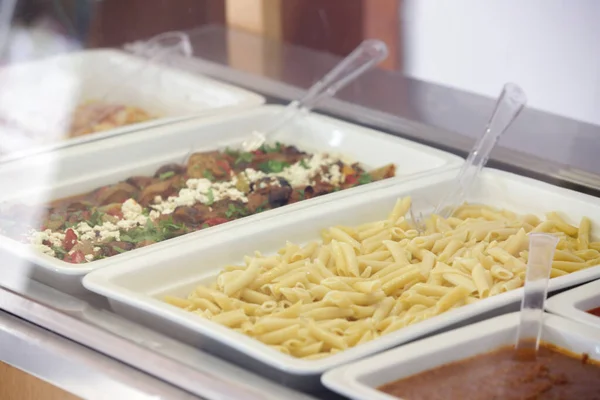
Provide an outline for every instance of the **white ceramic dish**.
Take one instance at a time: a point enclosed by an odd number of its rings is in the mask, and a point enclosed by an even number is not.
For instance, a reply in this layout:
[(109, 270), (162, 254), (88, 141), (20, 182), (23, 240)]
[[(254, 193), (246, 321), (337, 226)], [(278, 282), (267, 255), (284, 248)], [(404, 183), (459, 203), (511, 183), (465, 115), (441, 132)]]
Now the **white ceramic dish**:
[[(353, 400), (402, 400), (375, 389), (381, 385), (423, 372), (439, 366), (489, 352), (498, 348), (514, 344), (518, 322), (518, 313), (511, 313), (418, 341), (330, 371), (321, 378), (326, 387)], [(543, 341), (577, 354), (588, 354), (591, 360), (600, 361), (600, 330), (570, 321), (558, 316), (545, 314), (542, 336)]]
[(556, 314), (575, 321), (588, 324), (600, 328), (600, 317), (591, 314), (585, 311), (600, 307), (600, 280), (595, 281), (561, 293), (548, 299), (546, 303), (546, 310), (551, 313)]
[[(187, 341), (254, 369), (273, 374), (278, 377), (288, 376), (290, 381), (307, 382), (331, 368), (381, 351), (455, 325), (516, 309), (522, 293), (522, 289), (501, 294), (470, 305), (459, 308), (326, 358), (311, 361), (292, 358), (239, 333), (167, 304), (159, 300), (164, 294), (186, 296), (197, 284), (212, 282), (223, 266), (242, 262), (244, 256), (259, 250), (264, 254), (273, 253), (284, 246), (287, 240), (301, 244), (318, 238), (321, 229), (337, 225), (354, 225), (386, 218), (397, 198), (411, 194), (415, 205), (420, 205), (424, 212), (431, 211), (440, 195), (446, 191), (453, 182), (456, 170), (396, 185), (376, 188), (335, 201), (331, 201), (273, 218), (264, 218), (257, 224), (246, 224), (226, 232), (215, 233), (201, 242), (190, 238), (182, 240), (175, 246), (98, 270), (83, 278), (85, 287), (108, 298), (116, 312)], [(600, 224), (600, 206), (595, 198), (530, 179), (495, 170), (484, 170), (470, 200), (506, 208), (524, 213), (542, 214), (551, 210), (565, 210), (571, 222), (579, 221), (581, 215), (589, 215), (597, 229)], [(600, 277), (600, 267), (594, 267), (574, 274), (553, 279), (550, 284), (551, 291), (571, 286)]]
[[(106, 184), (114, 183), (134, 175), (153, 174), (159, 166), (172, 162), (183, 162), (192, 148), (199, 151), (239, 145), (253, 128), (267, 122), (283, 107), (277, 106), (267, 106), (241, 112), (235, 116), (222, 116), (184, 121), (78, 146), (0, 164), (0, 187), (11, 188), (10, 192), (0, 193), (0, 202), (24, 199), (26, 203), (32, 198), (41, 203), (46, 200), (62, 198), (89, 191)], [(304, 207), (383, 185), (389, 185), (444, 170), (458, 168), (464, 161), (457, 156), (405, 140), (327, 117), (312, 114), (299, 119), (276, 139), (309, 151), (332, 152), (341, 153), (372, 168), (394, 162), (397, 167), (397, 177), (358, 188), (346, 190), (291, 205), (187, 235), (197, 238), (211, 235), (217, 231), (273, 215), (279, 215)], [(98, 267), (104, 266), (134, 254), (142, 254), (152, 248), (181, 240), (179, 238), (83, 265), (75, 265), (41, 254), (34, 253), (0, 236), (0, 246), (33, 262), (36, 279), (65, 291), (71, 292), (83, 289), (80, 282), (83, 275)]]
[[(87, 142), (191, 117), (207, 115), (258, 106), (265, 102), (263, 97), (245, 90), (198, 75), (157, 64), (152, 64), (142, 58), (117, 50), (100, 49), (77, 52), (33, 62), (18, 64), (0, 69), (0, 121), (8, 121), (19, 130), (0, 125), (0, 160), (8, 160), (60, 147)], [(159, 118), (75, 138), (63, 138), (63, 134), (69, 127), (72, 109), (83, 101), (98, 100), (138, 107)]]

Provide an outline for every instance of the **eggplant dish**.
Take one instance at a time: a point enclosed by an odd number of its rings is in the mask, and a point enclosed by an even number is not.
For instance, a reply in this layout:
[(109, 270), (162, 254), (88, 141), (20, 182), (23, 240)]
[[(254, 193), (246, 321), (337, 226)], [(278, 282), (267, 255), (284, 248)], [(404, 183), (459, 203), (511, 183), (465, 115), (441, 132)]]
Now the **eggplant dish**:
[[(193, 153), (185, 164), (170, 164), (160, 167), (153, 176), (133, 176), (124, 181), (101, 187), (88, 193), (55, 201), (43, 207), (7, 204), (0, 208), (0, 231), (3, 235), (32, 245), (41, 252), (71, 263), (85, 263), (111, 256), (168, 239), (289, 204), (395, 176), (395, 166), (391, 164), (367, 173), (360, 165), (343, 162), (339, 157), (326, 154), (308, 154), (294, 147), (278, 143), (264, 146), (253, 152), (230, 150)], [(27, 225), (26, 220), (40, 221), (37, 226)], [(31, 217), (34, 210), (40, 215)]]

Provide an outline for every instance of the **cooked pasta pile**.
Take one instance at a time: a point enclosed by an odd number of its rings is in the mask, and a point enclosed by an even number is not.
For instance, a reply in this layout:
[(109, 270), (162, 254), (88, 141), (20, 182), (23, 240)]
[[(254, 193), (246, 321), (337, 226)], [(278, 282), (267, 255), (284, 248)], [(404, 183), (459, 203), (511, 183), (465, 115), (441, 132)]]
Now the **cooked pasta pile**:
[(528, 252), (528, 232), (545, 232), (557, 235), (560, 239), (554, 258), (551, 277), (562, 276), (600, 263), (600, 242), (590, 242), (590, 219), (583, 218), (578, 228), (569, 224), (556, 213), (549, 213), (545, 222), (533, 215), (518, 216), (512, 212), (479, 205), (465, 205), (459, 208), (451, 218), (443, 219), (435, 215), (427, 219), (427, 231), (420, 235), (404, 217), (409, 209), (411, 201), (409, 197), (398, 200), (388, 219), (353, 227), (338, 226), (322, 231), (322, 241), (309, 243), (302, 247), (289, 243), (274, 256), (264, 256), (257, 252), (254, 257), (246, 257), (244, 266), (227, 266), (210, 287), (200, 286), (185, 299), (166, 297), (167, 302), (253, 337), (277, 350), (298, 358), (313, 359), (328, 356), (460, 306), (521, 287), (524, 281)]

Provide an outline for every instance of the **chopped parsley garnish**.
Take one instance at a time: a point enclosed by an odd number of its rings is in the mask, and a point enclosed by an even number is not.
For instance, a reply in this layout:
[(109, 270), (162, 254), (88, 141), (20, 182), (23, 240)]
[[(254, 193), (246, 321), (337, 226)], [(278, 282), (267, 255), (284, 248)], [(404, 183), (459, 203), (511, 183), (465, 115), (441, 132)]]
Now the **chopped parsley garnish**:
[(259, 213), (265, 211), (268, 204), (268, 200), (265, 200), (255, 211), (255, 213)]
[(239, 153), (238, 151), (231, 149), (228, 147), (226, 147), (224, 151), (224, 153), (232, 157), (238, 157)]
[(235, 205), (236, 204), (229, 204), (227, 211), (225, 213), (226, 217), (229, 218), (235, 217), (240, 218), (249, 215), (249, 211), (243, 207)]
[(361, 184), (365, 184), (373, 182), (373, 179), (371, 175), (367, 173), (363, 173), (365, 174), (360, 175), (358, 179), (358, 183)]
[(308, 164), (307, 164), (305, 159), (302, 159), (300, 162), (300, 164), (303, 168), (308, 169), (310, 168)]
[(207, 223), (203, 223), (201, 226), (202, 229), (205, 229), (210, 227), (211, 226)]
[(184, 229), (186, 225), (182, 224), (178, 224), (173, 221), (172, 217), (165, 220), (163, 220), (159, 221), (158, 226), (159, 226), (159, 230), (166, 231), (173, 230), (177, 230)]
[(123, 253), (127, 252), (127, 250), (120, 248), (122, 247), (116, 246), (112, 246), (113, 251), (114, 250), (118, 253)]
[(254, 155), (252, 153), (248, 152), (242, 152), (241, 154), (240, 152), (234, 164), (237, 165), (243, 162), (251, 163), (253, 160)]
[(269, 161), (262, 163), (258, 165), (259, 170), (266, 173), (275, 173), (282, 172), (285, 168), (290, 166), (291, 165), (289, 163), (275, 160), (269, 160)]
[(137, 243), (137, 240), (134, 238), (138, 236), (137, 235), (136, 233), (137, 229), (132, 229), (126, 232), (129, 232), (127, 233), (122, 233), (119, 238), (120, 238), (120, 241), (124, 242)]
[(97, 225), (102, 225), (103, 221), (102, 220), (103, 214), (98, 211), (99, 210), (94, 210), (92, 214), (87, 222), (89, 226), (93, 227)]
[(66, 221), (64, 224), (64, 229), (66, 229), (74, 227), (79, 224), (77, 223), (79, 222), (74, 222)]
[(170, 218), (168, 219), (159, 221), (158, 223), (148, 221), (145, 226), (139, 227), (125, 231), (121, 231), (120, 240), (124, 242), (138, 243), (146, 241), (150, 241), (157, 242), (168, 238), (173, 237), (172, 233), (178, 233), (182, 230), (187, 231), (186, 226), (182, 224), (177, 224)]
[(52, 249), (55, 252), (56, 256), (62, 259), (68, 252), (63, 248), (57, 246), (53, 246)]
[(333, 192), (337, 192), (341, 190), (342, 189), (338, 186), (336, 186), (335, 188), (334, 186)]
[(299, 190), (301, 189), (297, 190), (298, 193), (301, 200), (304, 200), (306, 196), (305, 193), (305, 189), (303, 189)]
[(207, 205), (209, 206), (213, 204), (214, 202), (214, 193), (212, 189), (213, 188), (209, 188), (208, 192), (206, 194), (208, 200), (206, 204)]
[(267, 144), (263, 144), (259, 149), (261, 151), (265, 153), (274, 153), (281, 152), (282, 146), (280, 142), (276, 142), (274, 146), (271, 146)]
[(211, 171), (207, 169), (203, 171), (203, 177), (213, 182), (215, 181), (215, 177)]
[(174, 176), (175, 174), (175, 172), (173, 171), (170, 171), (163, 173), (159, 175), (159, 179), (161, 180), (165, 180)]

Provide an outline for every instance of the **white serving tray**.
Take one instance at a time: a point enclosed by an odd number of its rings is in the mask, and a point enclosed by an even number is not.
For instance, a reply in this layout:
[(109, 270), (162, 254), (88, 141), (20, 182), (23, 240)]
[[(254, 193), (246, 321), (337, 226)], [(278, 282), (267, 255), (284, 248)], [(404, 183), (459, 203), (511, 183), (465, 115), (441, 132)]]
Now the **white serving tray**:
[[(112, 138), (0, 164), (0, 186), (11, 190), (0, 194), (0, 204), (6, 200), (36, 199), (39, 204), (45, 200), (62, 198), (92, 190), (100, 186), (117, 182), (133, 175), (146, 174), (152, 175), (159, 166), (172, 162), (183, 162), (192, 149), (199, 151), (239, 145), (254, 127), (266, 125), (282, 107), (278, 106), (266, 106), (243, 111), (236, 115), (218, 116), (179, 122)], [(370, 167), (382, 166), (387, 163), (396, 163), (398, 177), (356, 188), (345, 190), (305, 201), (186, 235), (201, 240), (217, 231), (274, 215), (279, 215), (333, 199), (338, 199), (376, 187), (385, 186), (434, 173), (459, 168), (464, 160), (451, 154), (406, 140), (324, 116), (312, 114), (299, 118), (276, 139), (309, 151), (332, 152), (341, 153)], [(83, 275), (98, 267), (105, 266), (136, 254), (144, 254), (153, 248), (183, 240), (178, 238), (87, 264), (74, 265), (42, 254), (33, 253), (27, 248), (0, 236), (0, 246), (29, 260), (35, 265), (33, 271), (37, 279), (58, 289), (72, 293), (84, 290), (80, 282)]]
[[(489, 352), (502, 347), (514, 344), (519, 318), (518, 313), (511, 313), (418, 341), (330, 371), (321, 378), (326, 387), (353, 400), (403, 400), (376, 390), (381, 385), (414, 375), (439, 366)], [(545, 314), (541, 340), (577, 354), (587, 353), (592, 360), (600, 361), (600, 329), (595, 328), (572, 322), (558, 316)]]
[[(195, 74), (158, 64), (118, 50), (102, 49), (81, 51), (37, 61), (14, 65), (0, 69), (0, 121), (9, 121), (11, 126), (0, 126), (0, 162), (69, 145), (79, 144), (191, 117), (204, 116), (263, 105), (265, 99), (257, 94)], [(74, 138), (63, 138), (63, 134), (70, 124), (71, 112), (78, 104), (90, 100), (100, 100), (138, 107), (160, 118)]]
[(600, 280), (595, 281), (561, 293), (550, 298), (546, 303), (545, 307), (548, 312), (559, 315), (572, 320), (594, 326), (600, 329), (600, 317), (591, 314), (585, 311), (595, 308), (600, 307)]
[[(268, 255), (283, 247), (286, 241), (301, 244), (318, 238), (321, 229), (342, 224), (351, 226), (386, 218), (398, 198), (411, 194), (417, 212), (431, 212), (438, 199), (453, 183), (456, 170), (396, 185), (376, 188), (340, 199), (305, 208), (301, 211), (264, 219), (260, 223), (245, 224), (230, 230), (212, 234), (201, 241), (188, 237), (170, 247), (98, 270), (83, 278), (85, 287), (108, 298), (116, 312), (204, 348), (219, 355), (280, 379), (283, 375), (289, 379), (289, 383), (308, 384), (322, 373), (334, 367), (387, 349), (456, 325), (517, 309), (523, 289), (511, 291), (448, 312), (323, 359), (315, 360), (301, 360), (282, 354), (244, 335), (158, 300), (165, 295), (185, 296), (198, 284), (212, 282), (223, 266), (242, 262), (244, 255), (251, 255), (256, 249)], [(522, 213), (531, 213), (539, 215), (552, 210), (564, 210), (567, 214), (567, 221), (575, 223), (585, 214), (591, 218), (596, 229), (600, 226), (600, 205), (593, 197), (501, 171), (484, 170), (476, 183), (474, 192), (469, 200), (506, 208)], [(600, 267), (596, 266), (570, 275), (552, 279), (549, 286), (551, 292), (600, 277)]]

